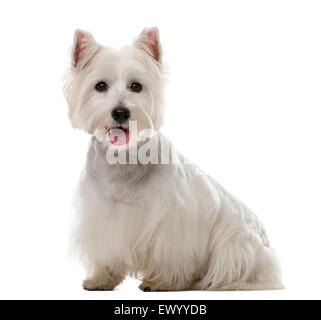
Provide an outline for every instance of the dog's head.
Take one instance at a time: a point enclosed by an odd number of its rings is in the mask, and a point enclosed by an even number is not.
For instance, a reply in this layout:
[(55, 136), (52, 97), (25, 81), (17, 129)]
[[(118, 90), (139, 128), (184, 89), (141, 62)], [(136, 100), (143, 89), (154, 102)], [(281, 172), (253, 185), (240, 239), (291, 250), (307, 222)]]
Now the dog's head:
[[(161, 60), (161, 47), (157, 28), (144, 29), (140, 35), (134, 42), (132, 46), (125, 47), (117, 51), (111, 48), (99, 45), (90, 33), (79, 30), (75, 31), (71, 63), (71, 71), (64, 88), (65, 96), (69, 106), (69, 115), (72, 125), (96, 136), (100, 140), (104, 139), (108, 142), (115, 143), (115, 136), (118, 136), (118, 144), (127, 144), (130, 138), (129, 125), (130, 121), (136, 122), (138, 132), (147, 129), (158, 130), (163, 120), (163, 89), (164, 79)], [(119, 131), (123, 134), (123, 138), (119, 139)]]

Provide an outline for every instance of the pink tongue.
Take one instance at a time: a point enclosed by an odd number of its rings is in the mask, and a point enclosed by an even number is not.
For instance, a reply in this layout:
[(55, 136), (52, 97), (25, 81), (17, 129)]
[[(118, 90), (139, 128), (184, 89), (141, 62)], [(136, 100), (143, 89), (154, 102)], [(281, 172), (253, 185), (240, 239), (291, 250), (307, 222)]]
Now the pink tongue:
[(117, 145), (123, 145), (128, 143), (129, 141), (129, 130), (119, 128), (109, 129), (109, 138), (111, 143)]

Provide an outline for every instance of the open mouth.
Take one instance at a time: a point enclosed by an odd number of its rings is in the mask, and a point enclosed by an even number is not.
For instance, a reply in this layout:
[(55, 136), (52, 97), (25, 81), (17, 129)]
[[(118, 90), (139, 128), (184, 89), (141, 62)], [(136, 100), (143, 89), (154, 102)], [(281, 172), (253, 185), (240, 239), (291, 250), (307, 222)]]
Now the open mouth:
[(128, 143), (130, 139), (129, 129), (121, 126), (117, 126), (119, 127), (109, 128), (106, 127), (107, 133), (107, 135), (111, 144), (118, 145), (124, 145)]

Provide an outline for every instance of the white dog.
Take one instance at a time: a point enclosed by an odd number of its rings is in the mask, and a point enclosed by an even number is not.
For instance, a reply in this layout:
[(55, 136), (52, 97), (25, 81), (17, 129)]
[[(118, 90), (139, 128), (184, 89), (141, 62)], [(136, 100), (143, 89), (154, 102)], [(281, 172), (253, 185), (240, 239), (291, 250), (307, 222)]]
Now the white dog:
[[(219, 184), (183, 158), (159, 131), (164, 117), (163, 98), (164, 75), (161, 47), (157, 28), (144, 29), (132, 46), (123, 48), (118, 51), (99, 45), (90, 33), (79, 30), (75, 32), (70, 76), (65, 83), (65, 94), (69, 107), (69, 114), (72, 125), (93, 135), (89, 149), (85, 169), (80, 181), (76, 199), (77, 220), (74, 233), (74, 244), (88, 271), (88, 278), (82, 283), (86, 290), (111, 290), (121, 282), (127, 274), (132, 274), (142, 279), (141, 289), (146, 291), (169, 290), (253, 290), (282, 288), (279, 265), (268, 241), (264, 228), (256, 216), (246, 207), (222, 188)], [(141, 138), (147, 130), (149, 137)]]

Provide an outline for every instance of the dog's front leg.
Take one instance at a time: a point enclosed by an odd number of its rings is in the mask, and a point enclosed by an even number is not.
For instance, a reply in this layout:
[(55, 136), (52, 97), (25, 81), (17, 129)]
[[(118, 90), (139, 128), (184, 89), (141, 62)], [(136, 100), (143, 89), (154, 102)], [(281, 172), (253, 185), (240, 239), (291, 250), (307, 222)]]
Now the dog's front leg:
[(166, 282), (159, 280), (157, 281), (153, 280), (151, 281), (144, 279), (142, 283), (140, 284), (139, 289), (145, 292), (154, 291), (181, 291), (188, 290), (190, 286), (190, 284), (186, 282), (176, 283), (172, 283)]
[[(193, 273), (181, 275), (179, 272), (175, 272), (174, 267), (169, 270), (167, 268), (164, 273), (159, 268), (157, 272), (145, 273), (142, 280), (143, 280), (139, 287), (143, 291), (181, 291), (189, 289), (193, 280)], [(157, 276), (154, 275), (157, 274)]]
[(122, 282), (125, 276), (122, 274), (118, 272), (117, 273), (110, 271), (107, 267), (100, 265), (95, 265), (92, 272), (91, 272), (89, 277), (85, 280), (83, 282), (83, 287), (85, 290), (92, 291), (104, 291), (113, 290), (116, 286)]

